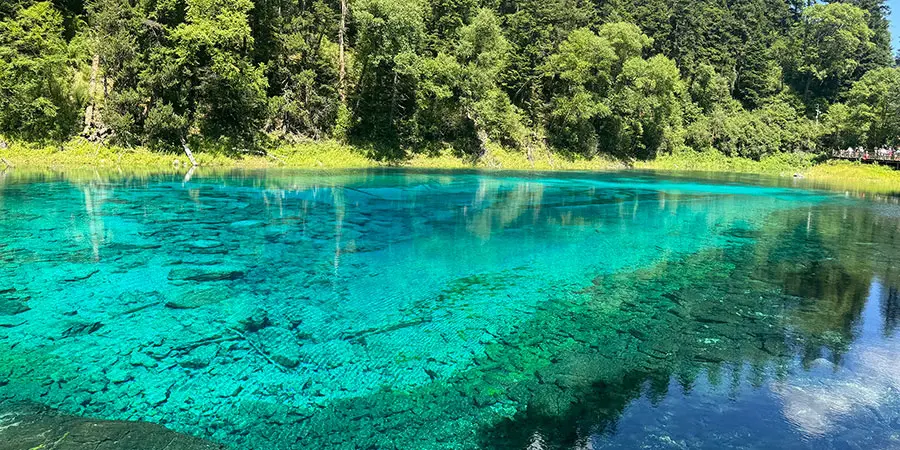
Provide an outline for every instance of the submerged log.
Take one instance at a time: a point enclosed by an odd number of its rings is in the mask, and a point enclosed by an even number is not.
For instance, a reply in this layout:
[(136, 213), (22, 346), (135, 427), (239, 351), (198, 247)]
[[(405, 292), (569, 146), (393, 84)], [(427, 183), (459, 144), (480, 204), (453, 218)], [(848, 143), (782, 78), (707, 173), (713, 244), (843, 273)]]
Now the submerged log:
[(183, 181), (183, 183), (187, 183), (191, 180), (193, 175), (196, 168), (196, 165), (191, 167), (185, 175)]

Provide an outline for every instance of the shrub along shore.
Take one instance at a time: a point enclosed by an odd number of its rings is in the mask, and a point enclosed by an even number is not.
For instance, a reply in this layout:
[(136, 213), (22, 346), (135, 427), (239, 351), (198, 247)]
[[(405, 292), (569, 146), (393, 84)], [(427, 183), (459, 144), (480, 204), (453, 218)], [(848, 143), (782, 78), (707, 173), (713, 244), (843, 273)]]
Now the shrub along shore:
[[(775, 177), (808, 179), (818, 186), (887, 193), (900, 193), (900, 171), (883, 166), (844, 161), (827, 161), (808, 153), (780, 153), (757, 160), (726, 156), (716, 151), (697, 152), (688, 150), (660, 156), (651, 161), (633, 161), (617, 159), (602, 155), (590, 158), (578, 154), (563, 155), (545, 150), (534, 151), (530, 158), (521, 152), (493, 146), (482, 158), (476, 159), (449, 150), (427, 154), (418, 153), (394, 159), (375, 158), (372, 150), (331, 141), (310, 142), (279, 146), (265, 153), (229, 154), (214, 150), (202, 150), (193, 152), (201, 170), (262, 169), (311, 169), (328, 170), (395, 167), (399, 168), (537, 171), (605, 171), (630, 169), (681, 172), (711, 172), (766, 175)], [(43, 171), (64, 172), (90, 170), (111, 170), (127, 173), (161, 173), (186, 172), (192, 166), (184, 153), (164, 153), (140, 147), (128, 148), (92, 143), (82, 139), (75, 139), (60, 145), (12, 144), (0, 149), (0, 172), (10, 170), (26, 172)]]

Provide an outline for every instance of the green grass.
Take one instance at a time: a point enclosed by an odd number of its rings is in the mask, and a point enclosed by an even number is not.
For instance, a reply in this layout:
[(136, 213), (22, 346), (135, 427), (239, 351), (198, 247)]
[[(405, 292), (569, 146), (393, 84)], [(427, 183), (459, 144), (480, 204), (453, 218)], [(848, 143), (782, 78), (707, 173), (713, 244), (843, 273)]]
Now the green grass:
[(845, 161), (831, 161), (808, 168), (803, 174), (808, 178), (823, 187), (853, 191), (896, 194), (900, 193), (900, 171), (884, 166)]
[(829, 161), (829, 162), (811, 167), (805, 173), (810, 177), (816, 179), (824, 179), (849, 180), (863, 182), (896, 182), (900, 181), (900, 171), (891, 168), (886, 166), (863, 164), (858, 162), (838, 161)]
[[(195, 151), (196, 159), (203, 168), (243, 169), (290, 168), (324, 169), (399, 167), (454, 169), (549, 171), (558, 170), (598, 171), (630, 168), (664, 171), (700, 171), (763, 174), (785, 177), (800, 176), (831, 187), (888, 192), (900, 192), (900, 172), (886, 167), (841, 161), (833, 161), (817, 164), (812, 154), (781, 154), (757, 160), (727, 156), (714, 151), (699, 152), (687, 151), (658, 157), (651, 161), (626, 162), (603, 156), (591, 158), (553, 153), (543, 148), (533, 149), (530, 159), (525, 152), (492, 146), (484, 156), (475, 160), (458, 155), (450, 149), (428, 154), (415, 154), (403, 159), (379, 160), (372, 157), (373, 151), (332, 141), (319, 141), (279, 146), (266, 154), (228, 155), (220, 151)], [(125, 148), (92, 143), (82, 139), (75, 139), (60, 145), (45, 145), (14, 143), (0, 150), (0, 157), (18, 169), (26, 170), (127, 172), (131, 175), (167, 172), (184, 172), (189, 164), (184, 154), (155, 152), (144, 148)], [(0, 161), (0, 171), (6, 165)]]
[(889, 167), (848, 161), (827, 161), (817, 163), (815, 155), (797, 153), (776, 155), (764, 158), (759, 161), (737, 157), (729, 157), (715, 151), (699, 152), (688, 151), (670, 155), (663, 155), (652, 161), (636, 163), (635, 168), (666, 171), (670, 170), (701, 171), (757, 174), (784, 177), (803, 177), (808, 185), (822, 188), (883, 193), (900, 193), (900, 170), (895, 170)]
[(785, 176), (794, 176), (794, 174), (803, 173), (815, 165), (814, 155), (806, 154), (783, 154), (766, 157), (758, 161), (746, 158), (736, 157), (730, 157), (716, 151), (694, 152), (690, 150), (669, 155), (662, 155), (651, 161), (635, 163), (635, 167), (645, 169), (662, 170), (705, 171), (762, 174)]
[[(126, 148), (93, 143), (79, 138), (59, 145), (43, 145), (14, 143), (5, 149), (0, 149), (0, 155), (16, 167), (45, 169), (68, 168), (114, 168), (148, 170), (155, 170), (179, 168), (190, 165), (185, 153), (154, 152), (142, 147)], [(364, 151), (332, 141), (281, 146), (267, 154), (228, 155), (222, 152), (206, 151), (195, 151), (194, 155), (199, 164), (204, 167), (263, 168), (280, 167), (303, 168), (349, 168), (378, 166), (378, 162), (367, 157)]]

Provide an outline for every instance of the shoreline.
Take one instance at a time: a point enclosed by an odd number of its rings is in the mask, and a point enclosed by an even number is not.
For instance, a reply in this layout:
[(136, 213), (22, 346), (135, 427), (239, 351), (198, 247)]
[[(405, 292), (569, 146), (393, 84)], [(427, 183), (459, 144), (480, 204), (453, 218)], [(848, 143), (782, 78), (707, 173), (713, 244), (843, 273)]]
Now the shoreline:
[[(414, 154), (402, 159), (386, 161), (370, 157), (372, 151), (332, 141), (322, 141), (279, 146), (265, 155), (253, 154), (231, 156), (216, 152), (199, 150), (194, 152), (201, 171), (291, 169), (324, 170), (392, 168), (401, 169), (471, 170), (491, 172), (515, 171), (532, 172), (598, 172), (628, 170), (643, 170), (665, 172), (698, 172), (743, 175), (757, 175), (784, 178), (802, 178), (816, 184), (824, 184), (832, 188), (891, 193), (900, 193), (900, 171), (875, 164), (830, 160), (817, 163), (812, 154), (780, 154), (757, 161), (744, 158), (726, 156), (716, 151), (697, 152), (691, 151), (661, 156), (649, 161), (625, 161), (602, 155), (594, 158), (562, 155), (544, 150), (534, 152), (530, 161), (524, 153), (495, 147), (485, 156), (476, 161), (454, 155), (451, 151), (429, 154)], [(124, 148), (92, 143), (78, 139), (54, 146), (41, 146), (13, 143), (0, 150), (0, 173), (11, 169), (17, 172), (56, 172), (111, 171), (122, 174), (139, 174), (144, 175), (186, 173), (191, 167), (185, 154), (156, 152), (143, 148)]]

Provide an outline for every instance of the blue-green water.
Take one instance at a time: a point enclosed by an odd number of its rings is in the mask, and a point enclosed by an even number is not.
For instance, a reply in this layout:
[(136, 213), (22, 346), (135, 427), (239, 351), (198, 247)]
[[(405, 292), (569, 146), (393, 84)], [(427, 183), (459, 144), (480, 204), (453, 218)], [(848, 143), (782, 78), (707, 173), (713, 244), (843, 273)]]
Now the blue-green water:
[(859, 198), (844, 193), (635, 173), (514, 175), (380, 171), (327, 174), (296, 172), (135, 177), (8, 176), (0, 185), (0, 406), (26, 400), (94, 418), (150, 421), (239, 449), (338, 448), (395, 449), (732, 448), (900, 448), (900, 212), (896, 197)]

